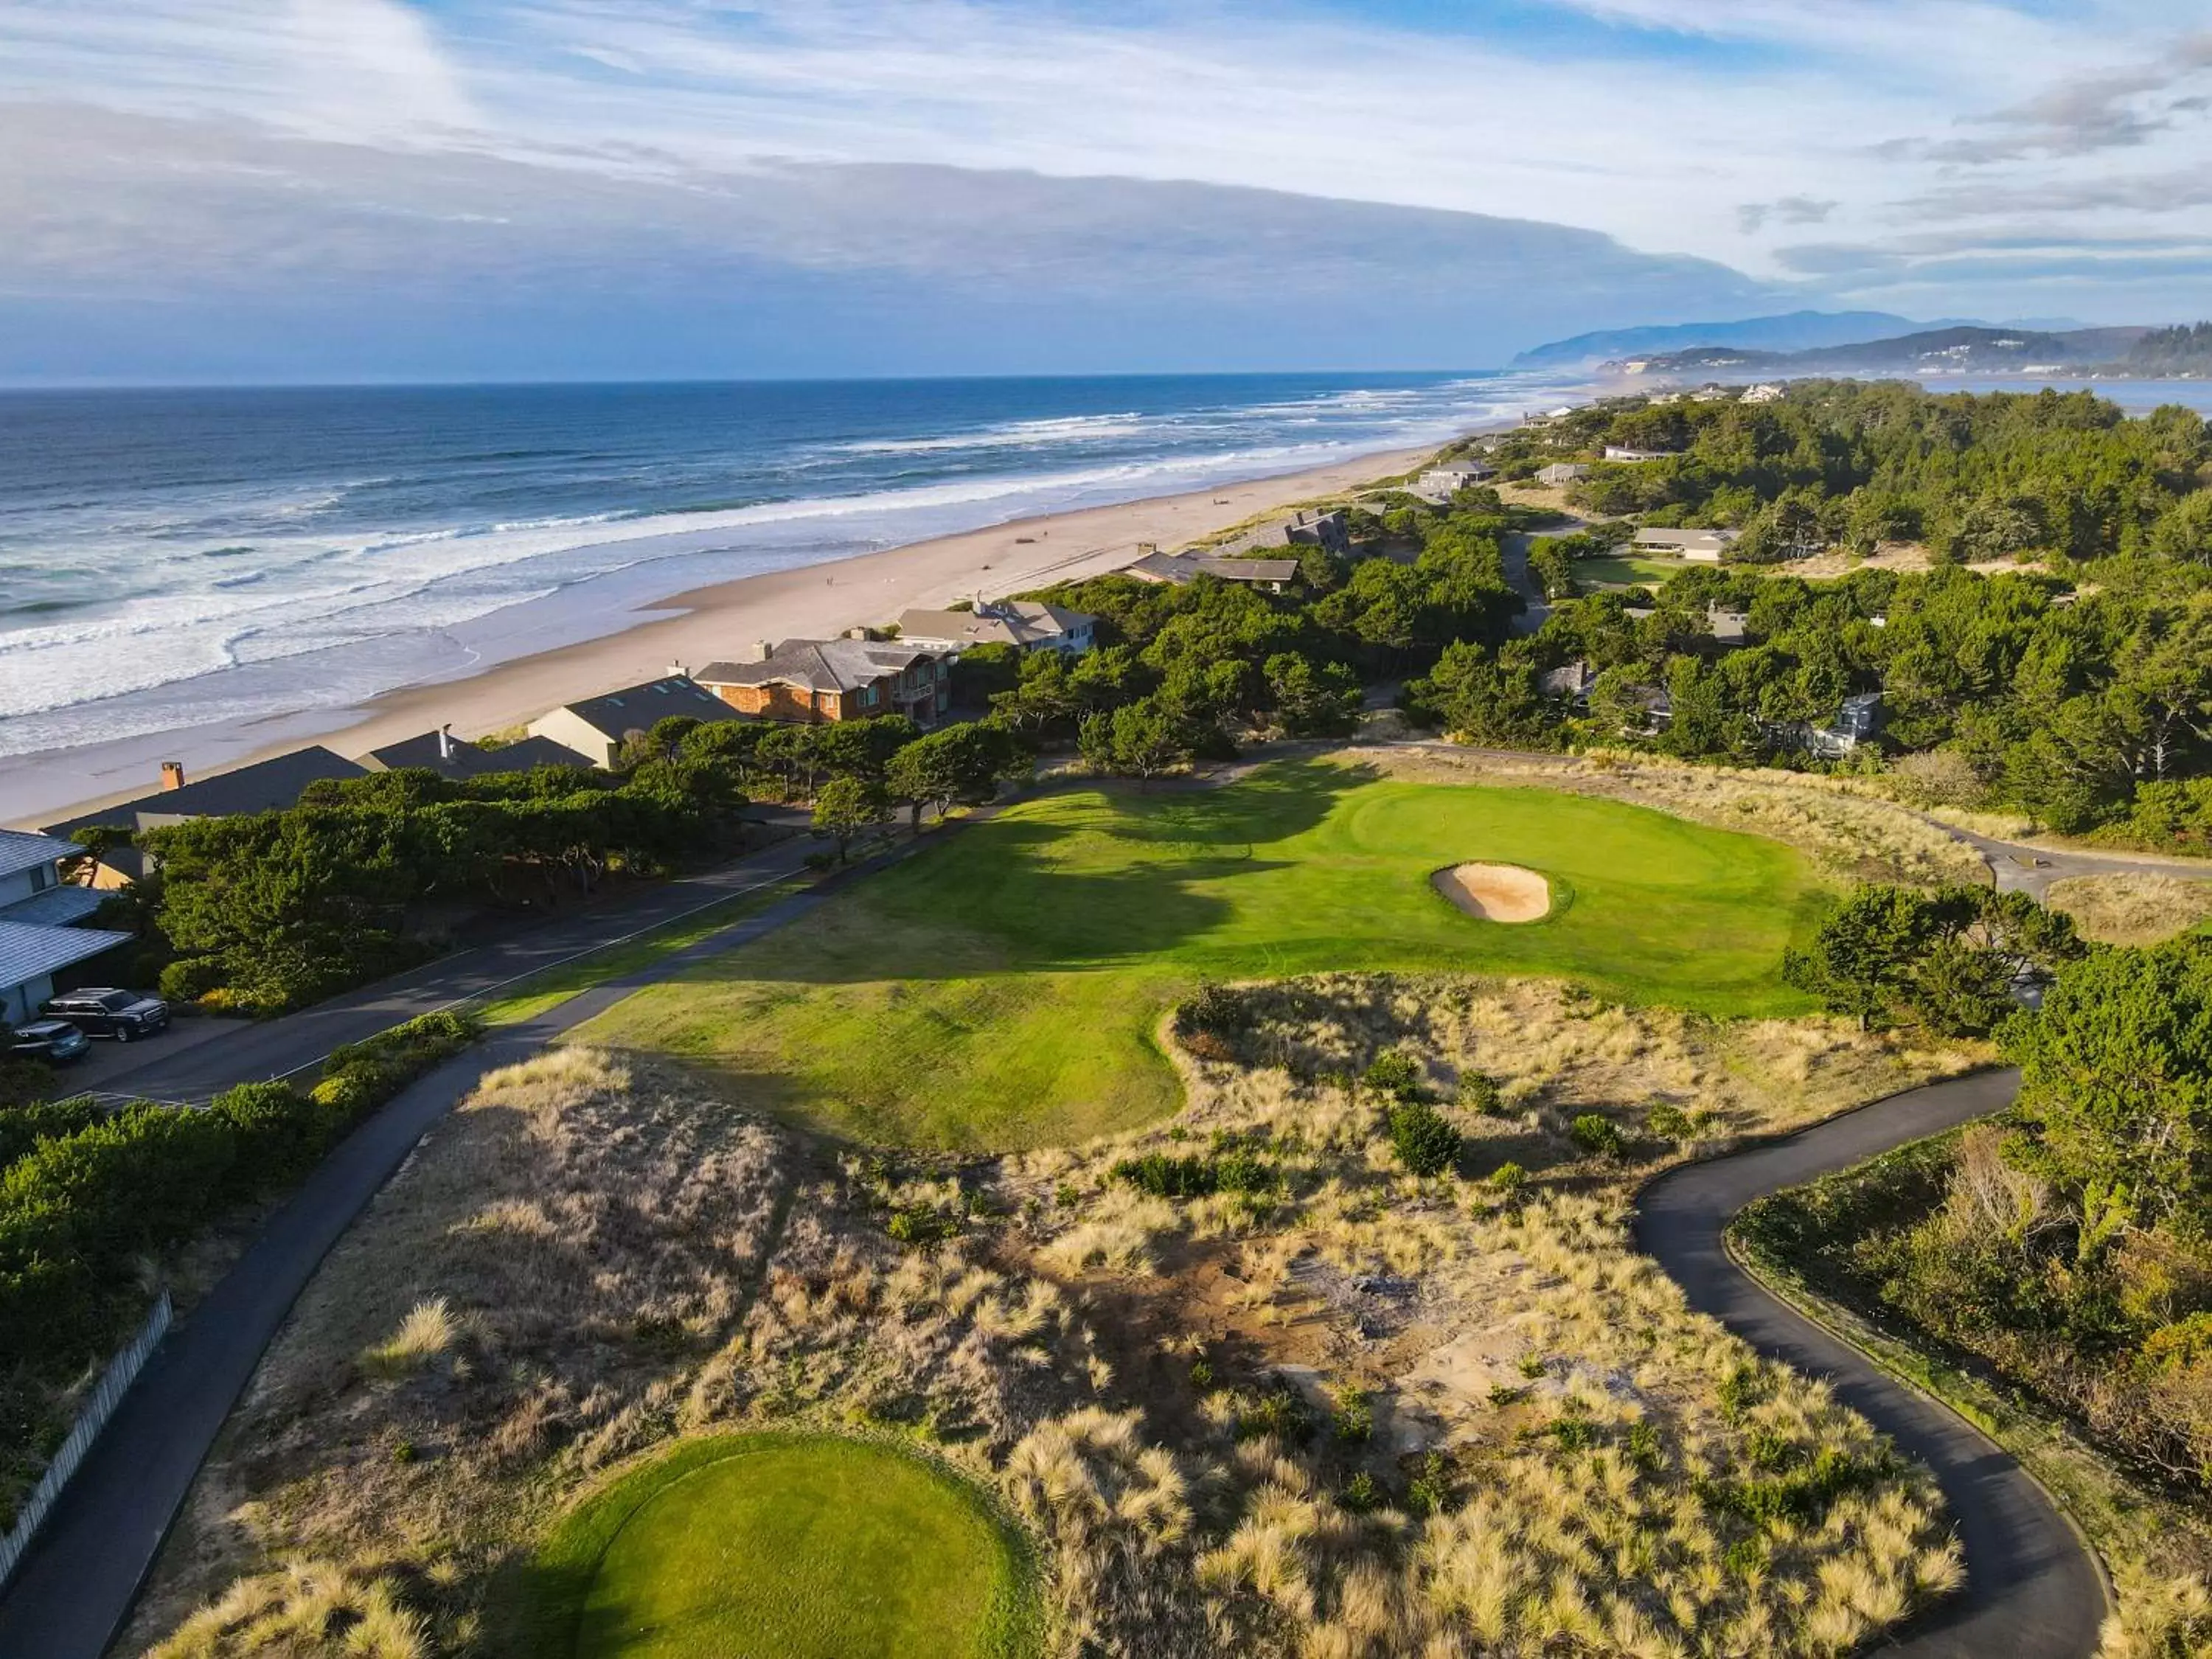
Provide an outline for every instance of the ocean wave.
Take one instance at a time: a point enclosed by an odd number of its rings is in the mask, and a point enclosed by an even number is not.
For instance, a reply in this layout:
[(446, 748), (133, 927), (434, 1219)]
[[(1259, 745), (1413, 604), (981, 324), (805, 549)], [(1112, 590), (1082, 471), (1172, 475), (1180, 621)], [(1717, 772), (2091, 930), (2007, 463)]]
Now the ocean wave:
[(658, 451), (650, 431), (603, 453), (590, 436), (579, 444), (518, 442), (441, 453), (428, 438), (411, 453), (389, 434), (374, 454), (380, 473), (261, 483), (212, 464), (169, 494), (125, 483), (113, 501), (57, 479), (56, 496), (93, 503), (82, 513), (0, 513), (0, 536), (45, 576), (64, 565), (84, 573), (65, 609), (0, 611), (0, 754), (20, 753), (71, 726), (70, 709), (98, 704), (70, 741), (94, 741), (182, 710), (233, 707), (216, 676), (243, 665), (282, 685), (239, 704), (243, 720), (324, 698), (320, 674), (270, 669), (292, 659), (368, 658), (345, 671), (343, 702), (403, 683), (414, 656), (391, 641), (423, 639), (505, 608), (628, 571), (603, 623), (680, 581), (673, 566), (657, 591), (638, 568), (694, 556), (762, 560), (766, 568), (978, 527), (1013, 517), (1191, 489), (1437, 440), (1548, 394), (1487, 377), (1404, 387), (1213, 388), (1160, 410), (1034, 415), (863, 440), (763, 428), (757, 452), (677, 427)]
[(1142, 436), (1155, 429), (1160, 417), (1148, 417), (1139, 410), (1115, 413), (1000, 422), (966, 432), (919, 438), (854, 441), (827, 447), (834, 453), (850, 455), (897, 455), (1049, 445), (1091, 441), (1113, 437)]

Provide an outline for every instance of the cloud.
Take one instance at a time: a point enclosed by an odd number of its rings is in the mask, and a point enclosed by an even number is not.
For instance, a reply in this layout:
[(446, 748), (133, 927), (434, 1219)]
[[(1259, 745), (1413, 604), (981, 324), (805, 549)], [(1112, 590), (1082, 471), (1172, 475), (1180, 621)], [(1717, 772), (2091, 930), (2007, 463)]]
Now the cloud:
[(647, 178), (483, 155), (416, 152), (271, 135), (245, 125), (117, 114), (77, 106), (15, 106), (0, 172), (0, 375), (100, 372), (117, 327), (93, 318), (166, 316), (165, 361), (264, 316), (271, 343), (233, 373), (313, 378), (390, 373), (431, 340), (478, 374), (518, 373), (509, 348), (475, 337), (491, 307), (500, 339), (535, 319), (540, 337), (533, 374), (607, 373), (593, 343), (623, 338), (665, 373), (938, 373), (1158, 367), (1406, 366), (1486, 362), (1593, 317), (1613, 322), (1766, 307), (1782, 297), (1772, 289), (1709, 261), (1642, 255), (1598, 233), (1536, 222), (1207, 185), (902, 164), (775, 161)]
[[(1193, 270), (1273, 260), (1284, 285), (1322, 284), (1310, 265), (1350, 258), (1336, 243), (1255, 220), (1247, 255), (1153, 211), (1122, 224), (1103, 212), (1118, 181), (1222, 186), (1593, 229), (1638, 249), (1728, 259), (1800, 306), (1836, 297), (1847, 277), (1774, 246), (1875, 249), (1935, 218), (2080, 217), (2082, 229), (2118, 235), (2142, 215), (2194, 232), (2199, 192), (2154, 183), (2212, 173), (2206, 40), (2174, 40), (2170, 0), (1543, 0), (1492, 9), (1333, 0), (1098, 6), (1094, 0), (0, 0), (0, 112), (15, 149), (50, 156), (76, 143), (126, 144), (100, 194), (72, 199), (71, 167), (13, 176), (4, 222), (28, 258), (197, 241), (164, 195), (196, 203), (208, 245), (250, 244), (276, 270), (370, 260), (398, 227), (445, 226), (440, 270), (526, 233), (528, 281), (599, 291), (726, 258), (844, 271), (869, 237), (859, 202), (904, 186), (866, 167), (939, 168), (882, 228), (879, 270), (959, 271), (960, 234), (999, 270), (1070, 247), (1138, 273), (1188, 242)], [(31, 129), (15, 112), (33, 101), (178, 121), (155, 139)], [(278, 136), (439, 159), (441, 167), (388, 175), (245, 143)], [(283, 191), (219, 186), (209, 134), (290, 179)], [(1093, 180), (1063, 200), (1015, 179)], [(828, 197), (817, 211), (788, 180), (805, 178)], [(2142, 170), (2126, 185), (2106, 176), (2122, 156)], [(578, 216), (565, 254), (555, 233), (562, 213)], [(1044, 215), (1054, 237), (1028, 234), (1022, 215)], [(158, 264), (129, 274), (149, 286), (167, 279)], [(1654, 118), (1655, 97), (1695, 118)], [(398, 260), (391, 280), (425, 283)]]
[(1744, 234), (1756, 234), (1770, 222), (1790, 225), (1825, 223), (1841, 203), (1800, 195), (1782, 197), (1771, 202), (1742, 204), (1736, 210), (1737, 223)]
[(2111, 149), (2142, 147), (2174, 128), (2178, 116), (2201, 112), (2208, 105), (2202, 95), (2167, 95), (2177, 87), (2212, 70), (2212, 33), (2203, 33), (2169, 42), (2154, 60), (2118, 70), (2069, 76), (2021, 101), (1993, 111), (1960, 118), (1962, 125), (1996, 129), (1990, 137), (1893, 141), (1881, 147), (1882, 153), (1946, 164), (1981, 166), (2041, 155), (2077, 158)]

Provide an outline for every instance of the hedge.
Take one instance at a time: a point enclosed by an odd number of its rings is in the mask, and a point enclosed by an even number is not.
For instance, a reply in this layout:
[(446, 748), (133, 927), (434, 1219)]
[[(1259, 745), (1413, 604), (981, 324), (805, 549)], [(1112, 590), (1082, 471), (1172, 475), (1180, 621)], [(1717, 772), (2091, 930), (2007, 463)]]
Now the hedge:
[(140, 1262), (197, 1234), (238, 1203), (271, 1194), (301, 1176), (360, 1116), (474, 1040), (478, 1027), (465, 1017), (438, 1013), (334, 1052), (316, 1089), (305, 1098), (281, 1082), (242, 1085), (219, 1096), (206, 1110), (140, 1103), (106, 1117), (81, 1101), (4, 1115), (2, 1146), (28, 1145), (0, 1171), (0, 1364), (25, 1364), (57, 1376), (98, 1358), (144, 1300)]

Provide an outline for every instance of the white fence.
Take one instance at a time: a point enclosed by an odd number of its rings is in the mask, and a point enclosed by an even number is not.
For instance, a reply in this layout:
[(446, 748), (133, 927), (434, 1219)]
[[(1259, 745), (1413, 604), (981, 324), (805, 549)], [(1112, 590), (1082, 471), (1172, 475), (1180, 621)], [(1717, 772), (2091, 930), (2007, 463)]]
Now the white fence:
[(173, 1312), (170, 1295), (164, 1289), (136, 1338), (113, 1357), (64, 1443), (53, 1456), (44, 1477), (22, 1505), (12, 1528), (0, 1543), (0, 1588), (8, 1583), (58, 1498), (170, 1326)]

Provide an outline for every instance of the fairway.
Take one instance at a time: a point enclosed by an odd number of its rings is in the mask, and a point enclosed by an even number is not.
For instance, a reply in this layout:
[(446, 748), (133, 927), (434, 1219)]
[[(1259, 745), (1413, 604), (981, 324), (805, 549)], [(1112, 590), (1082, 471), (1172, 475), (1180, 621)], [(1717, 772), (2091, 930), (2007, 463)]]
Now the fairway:
[[(720, 1069), (753, 1103), (843, 1137), (881, 1143), (995, 1151), (1072, 1142), (1157, 1117), (1176, 1103), (1176, 1084), (1152, 1036), (1163, 1010), (1197, 982), (1337, 970), (1451, 970), (1562, 975), (1620, 1000), (1663, 1002), (1718, 1015), (1796, 1013), (1810, 1005), (1778, 979), (1783, 949), (1810, 926), (1822, 900), (1811, 872), (1791, 848), (1615, 802), (1547, 791), (1373, 781), (1340, 764), (1280, 762), (1221, 788), (1075, 790), (1021, 804), (845, 892), (814, 917), (623, 1002), (577, 1032), (577, 1041), (664, 1052)], [(1540, 921), (1510, 927), (1468, 917), (1431, 886), (1434, 872), (1474, 859), (1526, 866), (1549, 880), (1553, 908)]]
[(866, 1659), (926, 1654), (952, 1659), (1018, 1659), (1030, 1650), (1026, 1579), (1018, 1542), (979, 1495), (955, 1477), (916, 1456), (867, 1442), (760, 1435), (696, 1443), (626, 1477), (568, 1518), (544, 1551), (542, 1573), (554, 1604), (532, 1610), (547, 1652), (580, 1659)]

